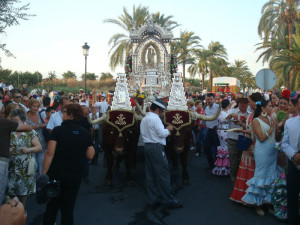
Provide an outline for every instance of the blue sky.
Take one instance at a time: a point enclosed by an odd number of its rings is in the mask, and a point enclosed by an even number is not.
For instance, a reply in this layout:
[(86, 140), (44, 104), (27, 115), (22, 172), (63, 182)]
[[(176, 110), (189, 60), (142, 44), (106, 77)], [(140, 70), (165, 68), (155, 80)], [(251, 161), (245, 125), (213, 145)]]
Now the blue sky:
[(206, 47), (212, 41), (218, 41), (226, 47), (229, 60), (232, 64), (235, 60), (246, 60), (250, 69), (254, 75), (261, 69), (268, 66), (256, 63), (257, 55), (254, 45), (261, 42), (256, 29), (261, 15), (261, 9), (266, 0), (260, 0), (153, 0), (149, 1), (119, 0), (102, 1), (96, 0), (87, 0), (83, 1), (73, 0), (27, 0), (22, 3), (30, 2), (30, 12), (37, 15), (26, 21), (21, 21), (20, 25), (8, 28), (5, 36), (0, 36), (0, 43), (6, 43), (9, 49), (17, 58), (9, 58), (0, 53), (3, 68), (15, 71), (40, 71), (46, 78), (49, 71), (55, 71), (59, 78), (63, 72), (70, 70), (76, 73), (78, 78), (84, 71), (84, 58), (81, 47), (86, 41), (90, 46), (90, 54), (88, 58), (88, 72), (93, 72), (98, 75), (102, 72), (111, 72), (115, 75), (120, 72), (124, 72), (122, 67), (112, 72), (109, 67), (108, 41), (111, 36), (117, 32), (126, 33), (121, 28), (114, 24), (103, 23), (104, 19), (115, 18), (122, 14), (123, 6), (131, 13), (133, 5), (143, 5), (149, 7), (150, 12), (160, 12), (166, 15), (172, 15), (177, 22), (182, 25), (173, 31), (176, 38), (182, 30), (192, 31), (202, 39), (201, 44)]

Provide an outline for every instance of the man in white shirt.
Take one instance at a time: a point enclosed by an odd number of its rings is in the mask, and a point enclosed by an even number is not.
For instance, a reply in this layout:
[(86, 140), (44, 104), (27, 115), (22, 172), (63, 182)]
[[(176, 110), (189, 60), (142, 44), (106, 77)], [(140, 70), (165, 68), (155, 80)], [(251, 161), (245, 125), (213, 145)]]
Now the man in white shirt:
[[(211, 121), (205, 121), (206, 123), (207, 131), (204, 144), (204, 151), (208, 161), (209, 167), (209, 169), (213, 169), (214, 165), (213, 154), (212, 150), (214, 146), (215, 150), (218, 145), (219, 147), (219, 140), (217, 132), (218, 119)], [(219, 106), (219, 105), (215, 103), (215, 95), (212, 93), (208, 93), (206, 97), (207, 101), (207, 106), (206, 106), (204, 115), (207, 116), (212, 116), (216, 114), (218, 110)]]
[(55, 127), (60, 126), (61, 126), (63, 113), (65, 103), (68, 101), (68, 97), (62, 96), (59, 101), (60, 109), (60, 110), (51, 115), (51, 116), (46, 128), (51, 132)]
[[(284, 135), (282, 141), (282, 145), (283, 150), (288, 157), (289, 158), (288, 162), (287, 177), (287, 200), (288, 216), (288, 220), (293, 224), (299, 224), (300, 218), (298, 212), (299, 207), (299, 203), (298, 198), (299, 200), (300, 184), (300, 127), (300, 119), (299, 115), (295, 117), (287, 120), (284, 127)], [(300, 105), (300, 96), (298, 96), (298, 102), (296, 107), (299, 113)]]
[(109, 105), (106, 100), (105, 97), (102, 97), (102, 101), (100, 102), (96, 102), (94, 105), (95, 108), (100, 108), (99, 112), (103, 114), (104, 112), (105, 114), (108, 109)]
[(20, 92), (16, 90), (13, 90), (12, 93), (13, 96), (12, 103), (14, 103), (22, 107), (26, 113), (30, 110), (26, 107), (26, 106), (21, 103), (22, 96)]
[(173, 129), (174, 128), (170, 125), (165, 129), (163, 124), (159, 116), (161, 116), (166, 108), (164, 103), (161, 99), (157, 99), (150, 105), (150, 112), (143, 119), (141, 123), (141, 133), (143, 140), (145, 144), (144, 149), (145, 163), (146, 179), (146, 183), (148, 198), (148, 205), (153, 209), (161, 203), (159, 200), (160, 198), (165, 203), (167, 208), (172, 209), (181, 208), (183, 203), (179, 200), (176, 200), (171, 191), (171, 187), (169, 167), (164, 148), (166, 144), (166, 138)]
[(6, 89), (5, 81), (2, 79), (0, 85), (1, 88), (3, 88), (3, 90)]
[(12, 84), (14, 83), (10, 83), (9, 87), (8, 88), (9, 91), (12, 91), (14, 88)]
[[(237, 146), (238, 138), (239, 135), (243, 135), (243, 133), (239, 132), (227, 132), (227, 139), (229, 156), (230, 166), (230, 174), (232, 182), (235, 183), (236, 178), (240, 161), (242, 155), (242, 151), (235, 146)], [(245, 127), (247, 117), (250, 113), (247, 111), (249, 99), (247, 98), (238, 98), (237, 100), (237, 104), (238, 104), (237, 108), (230, 109), (228, 112), (227, 120), (230, 120), (229, 124), (229, 128), (231, 129), (236, 128), (240, 129), (244, 129)]]

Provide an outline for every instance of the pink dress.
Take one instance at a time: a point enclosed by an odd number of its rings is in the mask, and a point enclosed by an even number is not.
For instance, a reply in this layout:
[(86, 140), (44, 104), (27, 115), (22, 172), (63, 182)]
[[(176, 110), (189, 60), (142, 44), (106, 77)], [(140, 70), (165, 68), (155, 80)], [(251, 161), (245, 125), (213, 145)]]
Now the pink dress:
[(227, 133), (225, 130), (229, 129), (229, 121), (225, 119), (228, 115), (228, 112), (222, 111), (221, 110), (218, 120), (218, 131), (217, 131), (220, 143), (220, 146), (217, 147), (217, 158), (215, 162), (215, 166), (212, 171), (213, 174), (219, 176), (226, 176), (230, 174), (230, 169), (229, 156), (227, 144)]

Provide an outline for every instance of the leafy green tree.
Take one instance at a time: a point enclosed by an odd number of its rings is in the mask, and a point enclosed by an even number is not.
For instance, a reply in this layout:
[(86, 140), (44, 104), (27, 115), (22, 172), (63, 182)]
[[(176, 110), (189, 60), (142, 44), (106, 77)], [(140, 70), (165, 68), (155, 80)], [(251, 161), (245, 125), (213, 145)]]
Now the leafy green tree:
[(55, 71), (52, 71), (48, 72), (48, 79), (52, 81), (53, 80), (57, 78), (56, 72)]
[(180, 32), (180, 37), (178, 38), (174, 38), (171, 44), (172, 49), (172, 53), (176, 55), (178, 62), (178, 64), (182, 64), (183, 70), (183, 84), (185, 80), (185, 68), (186, 64), (191, 64), (193, 61), (192, 53), (197, 47), (201, 47), (199, 44), (201, 40), (200, 36), (195, 36), (195, 32), (182, 31), (184, 32)]
[[(17, 6), (17, 4), (21, 2), (18, 0), (1, 0), (0, 3), (0, 35), (4, 35), (6, 33), (5, 30), (9, 27), (19, 25), (20, 20), (28, 20), (32, 15), (27, 13), (29, 9), (29, 3), (21, 6)], [(0, 48), (6, 55), (10, 57), (14, 55), (6, 48), (6, 44), (0, 42)]]
[(76, 80), (76, 73), (71, 71), (68, 71), (62, 74), (62, 75), (64, 79), (66, 79), (75, 78)]
[(4, 69), (6, 70), (0, 70), (0, 80), (4, 79), (4, 81), (8, 81), (10, 76), (12, 73), (12, 71), (8, 69)]
[[(87, 73), (86, 78), (88, 80), (95, 80), (99, 77), (94, 73)], [(82, 74), (81, 78), (84, 79), (85, 74)]]
[(113, 75), (110, 73), (108, 72), (104, 73), (106, 72), (102, 72), (100, 76), (100, 81), (103, 81), (107, 79), (113, 79)]

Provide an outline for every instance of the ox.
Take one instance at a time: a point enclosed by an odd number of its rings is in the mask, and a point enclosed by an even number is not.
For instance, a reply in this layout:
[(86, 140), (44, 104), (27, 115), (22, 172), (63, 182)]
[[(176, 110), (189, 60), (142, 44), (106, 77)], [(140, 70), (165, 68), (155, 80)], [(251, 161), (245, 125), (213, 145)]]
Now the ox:
[[(134, 116), (133, 120), (131, 124), (121, 129), (121, 130), (109, 121), (111, 113), (117, 111), (109, 111), (98, 119), (94, 120), (90, 120), (90, 124), (95, 124), (99, 123), (103, 121), (102, 129), (103, 139), (103, 148), (106, 158), (107, 169), (107, 173), (104, 181), (104, 185), (110, 185), (112, 181), (112, 172), (118, 170), (120, 166), (120, 163), (123, 158), (125, 159), (126, 175), (127, 185), (133, 185), (134, 183), (131, 174), (131, 169), (135, 164), (135, 158), (140, 130), (140, 121), (143, 117), (136, 115), (132, 110), (131, 112)], [(131, 113), (128, 110), (127, 113)], [(121, 110), (117, 112), (122, 112)]]
[[(189, 113), (190, 117), (190, 122), (186, 126), (178, 127), (174, 129), (170, 136), (167, 137), (165, 150), (169, 160), (173, 163), (174, 168), (178, 168), (178, 162), (177, 157), (179, 153), (180, 157), (180, 160), (182, 168), (182, 173), (183, 183), (187, 185), (191, 183), (187, 170), (188, 156), (190, 149), (192, 137), (192, 130), (194, 122), (199, 119), (207, 121), (211, 121), (216, 119), (220, 112), (221, 108), (220, 106), (217, 112), (214, 116), (207, 116), (201, 115), (196, 112), (186, 111), (182, 111), (184, 114)], [(166, 111), (164, 116), (164, 120), (165, 124), (170, 124), (175, 125), (170, 122), (168, 123), (166, 120), (166, 115), (170, 112)]]

